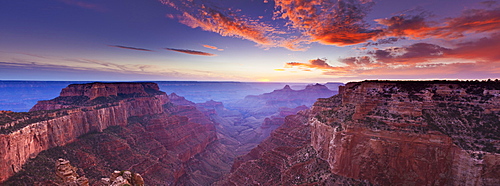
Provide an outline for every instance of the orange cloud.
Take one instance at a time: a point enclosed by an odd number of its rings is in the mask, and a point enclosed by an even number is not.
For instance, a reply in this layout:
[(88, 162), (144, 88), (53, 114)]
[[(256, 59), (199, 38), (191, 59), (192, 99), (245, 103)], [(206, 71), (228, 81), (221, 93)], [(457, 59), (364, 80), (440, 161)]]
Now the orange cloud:
[(299, 0), (275, 0), (275, 7), (276, 11), (274, 16), (288, 20), (293, 27), (301, 31), (301, 34), (310, 37), (310, 41), (317, 42), (324, 44), (341, 46), (350, 45), (361, 43), (373, 38), (381, 31), (368, 29), (368, 25), (363, 20), (367, 13), (374, 4), (368, 0), (362, 1), (341, 1)]
[(480, 77), (489, 78), (497, 78), (500, 74), (500, 54), (497, 49), (500, 48), (500, 34), (494, 34), (494, 35), (473, 41), (460, 43), (452, 48), (443, 47), (435, 44), (425, 43), (417, 43), (406, 46), (398, 47), (391, 47), (384, 49), (379, 49), (366, 52), (366, 55), (355, 57), (340, 58), (338, 61), (344, 64), (344, 66), (332, 66), (326, 63), (326, 59), (314, 59), (306, 63), (294, 62), (285, 63), (285, 68), (297, 68), (303, 71), (310, 71), (313, 69), (322, 70), (324, 75), (330, 75), (340, 77), (388, 77), (396, 78), (421, 76), (441, 78), (448, 77), (464, 78), (468, 76), (476, 78)]
[(222, 51), (225, 49), (220, 49), (217, 47), (209, 45), (202, 45), (203, 47), (215, 50)]
[(161, 0), (162, 3), (173, 7), (182, 12), (182, 16), (177, 16), (180, 22), (193, 28), (200, 28), (203, 30), (217, 33), (223, 36), (227, 36), (236, 37), (249, 40), (262, 45), (273, 45), (273, 41), (267, 35), (274, 30), (273, 29), (261, 23), (249, 19), (244, 16), (238, 16), (236, 13), (229, 10), (222, 9), (202, 3), (196, 2), (179, 1), (171, 0)]
[(324, 71), (324, 73), (334, 73), (337, 75), (346, 75), (352, 71), (349, 67), (334, 67), (330, 65), (326, 62), (326, 59), (321, 59), (317, 58), (319, 59), (314, 59), (310, 60), (306, 63), (294, 62), (289, 62), (285, 64), (284, 68), (293, 68), (295, 67), (303, 71), (311, 71), (311, 69), (315, 69)]
[(429, 20), (430, 14), (425, 12), (415, 15), (399, 15), (384, 19), (376, 19), (377, 25), (370, 25), (364, 20), (375, 3), (371, 0), (274, 0), (273, 22), (263, 22), (264, 16), (260, 15), (254, 18), (244, 14), (241, 10), (229, 8), (200, 0), (159, 0), (164, 4), (179, 10), (179, 15), (168, 14), (167, 16), (193, 28), (200, 28), (205, 31), (213, 32), (225, 36), (240, 38), (252, 41), (264, 47), (282, 47), (295, 51), (308, 50), (308, 45), (315, 42), (327, 45), (345, 46), (362, 44), (366, 47), (384, 44), (392, 44), (402, 39), (421, 40), (431, 38), (447, 39), (466, 38), (469, 34), (488, 33), (493, 33), (500, 30), (500, 7), (492, 7), (496, 4), (492, 2), (483, 2), (490, 8), (484, 9), (471, 9), (464, 11), (460, 16), (434, 21)]
[(212, 56), (216, 56), (216, 54), (208, 53), (200, 51), (191, 50), (185, 49), (180, 49), (168, 48), (164, 48), (167, 50), (183, 53), (195, 55)]

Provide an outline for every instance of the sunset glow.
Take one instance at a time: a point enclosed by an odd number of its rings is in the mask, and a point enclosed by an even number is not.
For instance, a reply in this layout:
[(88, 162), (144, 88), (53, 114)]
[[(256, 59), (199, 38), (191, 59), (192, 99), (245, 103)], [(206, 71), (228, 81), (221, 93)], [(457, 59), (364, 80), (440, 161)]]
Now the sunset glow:
[(81, 80), (98, 81), (186, 80), (239, 81), (342, 82), (366, 79), (484, 79), (500, 77), (500, 2), (477, 0), (440, 0), (406, 1), (394, 0), (272, 0), (195, 0), (191, 1), (175, 0), (112, 0), (108, 1), (88, 0), (56, 0), (42, 1), (28, 0), (24, 1), (0, 1), (0, 80)]

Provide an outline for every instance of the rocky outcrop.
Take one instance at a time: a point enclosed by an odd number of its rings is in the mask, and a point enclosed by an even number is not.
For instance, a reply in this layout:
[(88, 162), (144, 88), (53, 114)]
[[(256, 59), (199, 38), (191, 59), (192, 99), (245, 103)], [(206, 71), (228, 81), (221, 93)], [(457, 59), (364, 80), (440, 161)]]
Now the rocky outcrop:
[(67, 186), (89, 186), (89, 184), (88, 179), (84, 176), (79, 176), (77, 172), (78, 168), (72, 166), (69, 161), (61, 158), (57, 160), (55, 164), (57, 177), (61, 180), (60, 185)]
[[(500, 83), (496, 82), (425, 81), (415, 82), (385, 81), (367, 81), (358, 83), (350, 83), (340, 89), (340, 94), (329, 98), (319, 99), (309, 111), (303, 113), (305, 119), (293, 128), (288, 128), (289, 119), (266, 140), (248, 154), (238, 158), (233, 167), (233, 172), (220, 182), (221, 185), (261, 184), (265, 185), (288, 184), (315, 184), (324, 185), (339, 182), (324, 182), (312, 175), (321, 175), (327, 171), (330, 178), (351, 184), (402, 185), (500, 185), (499, 127), (500, 103)], [(303, 128), (304, 136), (311, 136), (306, 140), (295, 137), (274, 137), (280, 133), (293, 134), (298, 128)], [(301, 148), (296, 148), (292, 152), (289, 144), (301, 143)], [(289, 163), (296, 158), (307, 160), (299, 164)], [(263, 175), (271, 175), (269, 180), (263, 179)], [(286, 144), (279, 142), (279, 138), (286, 139)]]
[(120, 100), (129, 98), (148, 97), (159, 95), (165, 95), (165, 93), (160, 91), (158, 85), (154, 83), (91, 83), (87, 84), (72, 84), (62, 90), (59, 97), (51, 100), (43, 101), (39, 101), (30, 111), (62, 109), (102, 104), (113, 102)]
[(121, 171), (115, 170), (111, 175), (109, 178), (102, 178), (101, 181), (102, 185), (107, 186), (144, 186), (144, 180), (141, 175), (137, 173), (133, 173), (129, 171)]
[(500, 183), (499, 174), (499, 148), (500, 84), (493, 82), (427, 82), (373, 82), (349, 83), (343, 89), (340, 95), (318, 101), (312, 110), (316, 113), (309, 123), (312, 128), (312, 146), (317, 150), (320, 157), (328, 162), (333, 173), (358, 179), (365, 179), (373, 183), (384, 185), (404, 184), (427, 185), (496, 185)]

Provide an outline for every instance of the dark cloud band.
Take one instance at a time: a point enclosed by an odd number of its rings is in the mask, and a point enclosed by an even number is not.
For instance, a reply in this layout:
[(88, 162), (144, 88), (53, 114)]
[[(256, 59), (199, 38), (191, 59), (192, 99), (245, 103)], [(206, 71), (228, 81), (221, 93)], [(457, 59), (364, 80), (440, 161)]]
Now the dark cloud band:
[(127, 46), (115, 45), (109, 45), (107, 46), (113, 47), (125, 49), (135, 50), (142, 51), (147, 51), (151, 52), (152, 50), (141, 48), (131, 47)]
[(195, 55), (210, 56), (216, 56), (216, 54), (209, 53), (205, 52), (192, 50), (184, 49), (167, 48), (164, 49), (168, 50), (178, 52), (189, 54)]

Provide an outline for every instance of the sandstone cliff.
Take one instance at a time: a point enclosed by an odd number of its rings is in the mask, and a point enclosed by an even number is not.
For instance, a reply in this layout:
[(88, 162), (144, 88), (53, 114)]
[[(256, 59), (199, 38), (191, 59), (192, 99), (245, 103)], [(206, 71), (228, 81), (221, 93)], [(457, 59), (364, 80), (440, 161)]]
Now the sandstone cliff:
[[(178, 106), (170, 102), (168, 96), (164, 93), (159, 91), (155, 84), (147, 83), (94, 83), (88, 84), (71, 85), (61, 91), (61, 96), (52, 100), (39, 102), (29, 114), (38, 113), (35, 120), (24, 118), (3, 125), (3, 132), (0, 136), (0, 169), (4, 174), (0, 174), (0, 183), (16, 173), (22, 171), (5, 184), (23, 184), (50, 183), (51, 176), (32, 176), (40, 174), (44, 175), (45, 162), (54, 161), (61, 157), (69, 160), (77, 166), (84, 169), (91, 185), (99, 182), (101, 176), (105, 175), (113, 170), (132, 170), (144, 176), (148, 185), (165, 184), (169, 185), (198, 176), (205, 176), (206, 172), (200, 171), (194, 175), (192, 169), (188, 169), (187, 165), (192, 161), (205, 161), (200, 155), (209, 154), (214, 151), (225, 151), (217, 147), (214, 123), (194, 106)], [(207, 149), (208, 145), (214, 149)]]
[[(500, 185), (500, 157), (499, 153), (500, 137), (500, 82), (458, 82), (436, 81), (409, 82), (387, 81), (367, 81), (358, 83), (350, 83), (340, 89), (339, 95), (324, 99), (319, 99), (310, 110), (299, 115), (291, 117), (265, 141), (247, 155), (238, 158), (233, 167), (233, 172), (218, 184), (222, 185), (259, 184), (269, 185), (290, 183), (298, 185), (336, 183), (391, 185)], [(288, 126), (295, 121), (289, 121), (292, 117), (307, 118), (292, 127)], [(294, 131), (303, 128), (304, 135), (297, 135)], [(306, 161), (296, 164), (291, 161), (300, 158)], [(263, 175), (271, 175), (272, 179), (266, 180)], [(277, 138), (281, 134), (286, 134), (293, 137), (281, 136)], [(309, 139), (298, 138), (310, 135)], [(278, 142), (285, 138), (287, 143)], [(297, 143), (302, 145), (294, 148)]]
[(360, 83), (350, 83), (345, 86), (339, 96), (328, 99), (319, 100), (312, 110), (317, 113), (309, 123), (312, 127), (312, 145), (318, 152), (322, 158), (329, 162), (330, 168), (334, 173), (352, 178), (365, 179), (377, 184), (458, 185), (462, 184), (473, 185), (498, 185), (500, 181), (499, 147), (500, 111), (500, 83), (496, 82), (364, 82)]

